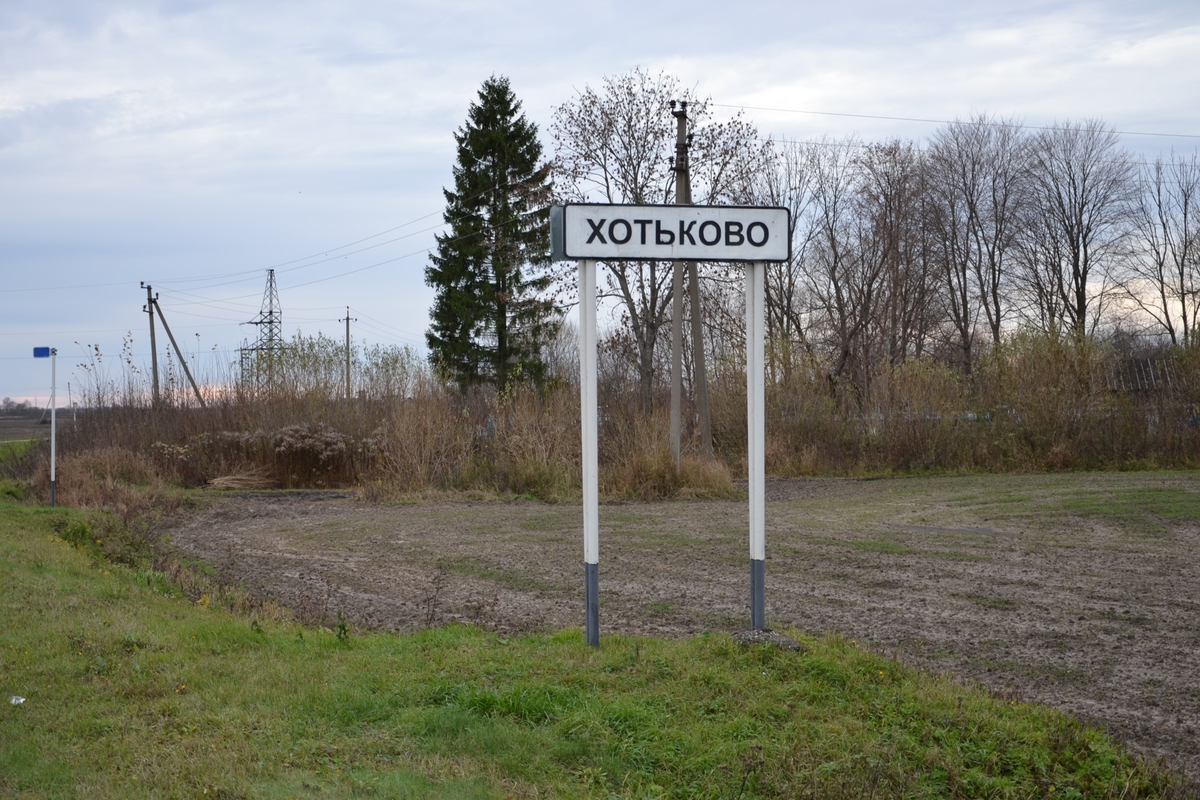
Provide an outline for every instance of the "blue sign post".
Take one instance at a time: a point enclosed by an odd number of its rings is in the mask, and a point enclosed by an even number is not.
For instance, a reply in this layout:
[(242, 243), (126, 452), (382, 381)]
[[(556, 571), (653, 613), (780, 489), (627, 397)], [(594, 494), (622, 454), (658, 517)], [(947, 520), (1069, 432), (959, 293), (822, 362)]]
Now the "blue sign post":
[(57, 352), (56, 348), (44, 347), (35, 347), (33, 350), (35, 358), (50, 358), (51, 364), (51, 393), (50, 400), (51, 422), (50, 489), (50, 504), (53, 508), (56, 504), (56, 356)]

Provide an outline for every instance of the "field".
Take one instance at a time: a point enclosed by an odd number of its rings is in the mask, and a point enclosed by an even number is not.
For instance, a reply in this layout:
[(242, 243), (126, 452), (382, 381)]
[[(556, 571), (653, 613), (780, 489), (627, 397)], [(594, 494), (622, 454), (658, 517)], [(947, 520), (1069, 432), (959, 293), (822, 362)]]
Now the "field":
[[(1194, 473), (1063, 473), (862, 480), (775, 479), (768, 486), (767, 624), (819, 634), (832, 631), (907, 662), (1067, 711), (1103, 725), (1138, 751), (1200, 776), (1200, 514), (1200, 479)], [(176, 548), (235, 581), (332, 626), (340, 612), (354, 627), (406, 631), (454, 621), (470, 622), (501, 633), (559, 630), (581, 624), (581, 512), (575, 504), (424, 499), (405, 504), (372, 506), (339, 492), (214, 495), (200, 511), (182, 515), (158, 531)], [(605, 504), (601, 510), (601, 631), (675, 638), (746, 628), (747, 558), (745, 502), (711, 500)]]
[(188, 571), (161, 559), (155, 571), (136, 557), (140, 545), (110, 514), (41, 507), (10, 498), (21, 491), (9, 485), (0, 501), (0, 611), (11, 624), (0, 627), (0, 691), (12, 699), (0, 705), (0, 796), (7, 798), (109, 797), (220, 798), (326, 797), (577, 798), (1053, 798), (1182, 798), (1189, 790), (1161, 770), (1132, 758), (1100, 732), (1056, 711), (907, 667), (838, 635), (814, 636), (794, 631), (795, 647), (745, 646), (721, 632), (677, 639), (608, 635), (599, 651), (586, 647), (578, 630), (510, 636), (454, 623), (406, 635), (357, 631), (334, 616), (332, 628), (296, 624), (283, 609), (207, 580), (199, 563)]

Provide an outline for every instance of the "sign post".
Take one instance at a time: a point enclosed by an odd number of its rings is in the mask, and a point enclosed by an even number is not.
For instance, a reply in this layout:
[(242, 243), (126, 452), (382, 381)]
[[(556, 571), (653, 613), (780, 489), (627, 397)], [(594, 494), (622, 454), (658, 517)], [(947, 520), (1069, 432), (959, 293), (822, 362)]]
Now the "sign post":
[(579, 334), (581, 410), (583, 518), (585, 581), (585, 629), (587, 644), (593, 647), (599, 647), (599, 579), (598, 445), (597, 344), (596, 307), (596, 263), (592, 260), (582, 260), (579, 265), (580, 330)]
[(56, 353), (56, 348), (44, 347), (36, 347), (34, 351), (34, 358), (49, 357), (51, 364), (51, 393), (50, 397), (51, 429), (50, 482), (50, 504), (53, 508), (56, 504)]
[(765, 322), (765, 262), (747, 264), (745, 272), (747, 414), (748, 426), (748, 484), (749, 506), (750, 597), (751, 626), (753, 630), (763, 630), (765, 626)]
[(586, 636), (588, 646), (599, 647), (599, 562), (596, 271), (598, 260), (636, 260), (745, 262), (746, 300), (750, 602), (751, 627), (757, 631), (765, 628), (765, 263), (790, 259), (790, 217), (787, 209), (774, 207), (605, 205), (599, 204), (570, 204), (551, 208), (551, 244), (553, 261), (576, 260), (579, 264), (581, 417)]

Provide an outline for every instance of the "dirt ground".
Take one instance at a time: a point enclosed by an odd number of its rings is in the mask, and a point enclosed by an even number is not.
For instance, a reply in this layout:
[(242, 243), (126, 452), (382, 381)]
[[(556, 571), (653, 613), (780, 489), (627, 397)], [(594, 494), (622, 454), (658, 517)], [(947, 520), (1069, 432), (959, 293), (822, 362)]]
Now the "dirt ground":
[[(1058, 707), (1105, 726), (1147, 757), (1163, 756), (1194, 779), (1200, 778), (1200, 475), (1189, 473), (1126, 473), (841, 480), (772, 479), (767, 496), (767, 617), (770, 628), (839, 633), (906, 661)], [(171, 544), (230, 578), (312, 617), (342, 614), (358, 627), (403, 631), (457, 619), (512, 633), (583, 624), (581, 512), (578, 505), (488, 501), (374, 505), (330, 492), (223, 495), (163, 528)], [(736, 631), (748, 627), (747, 503), (735, 500), (604, 504), (601, 508), (601, 631), (686, 637), (707, 630)]]
[(0, 415), (0, 441), (26, 440), (49, 436), (49, 425), (39, 425), (39, 419), (35, 417), (14, 415)]

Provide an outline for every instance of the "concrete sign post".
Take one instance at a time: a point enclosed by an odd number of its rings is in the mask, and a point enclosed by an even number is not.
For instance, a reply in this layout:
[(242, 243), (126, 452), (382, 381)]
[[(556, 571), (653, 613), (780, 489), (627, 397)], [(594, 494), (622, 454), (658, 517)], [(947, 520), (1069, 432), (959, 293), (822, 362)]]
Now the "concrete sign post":
[(596, 301), (596, 261), (582, 260), (579, 265), (580, 329), (579, 333), (582, 453), (582, 478), (586, 614), (585, 627), (587, 645), (599, 647), (599, 581), (598, 441), (597, 350)]
[(581, 418), (586, 637), (588, 646), (599, 647), (599, 579), (598, 441), (596, 282), (597, 260), (637, 260), (746, 262), (746, 299), (749, 528), (751, 625), (756, 631), (765, 628), (765, 263), (790, 259), (790, 221), (788, 209), (771, 207), (606, 205), (598, 204), (570, 204), (551, 208), (552, 259), (579, 261)]
[(50, 482), (50, 506), (54, 507), (56, 503), (56, 353), (56, 348), (44, 347), (35, 347), (33, 350), (35, 358), (50, 357), (51, 367), (51, 393), (50, 397), (51, 429)]
[(765, 629), (765, 318), (765, 263), (747, 264), (745, 272), (747, 413), (748, 427), (748, 454), (749, 535), (751, 628), (755, 630)]

